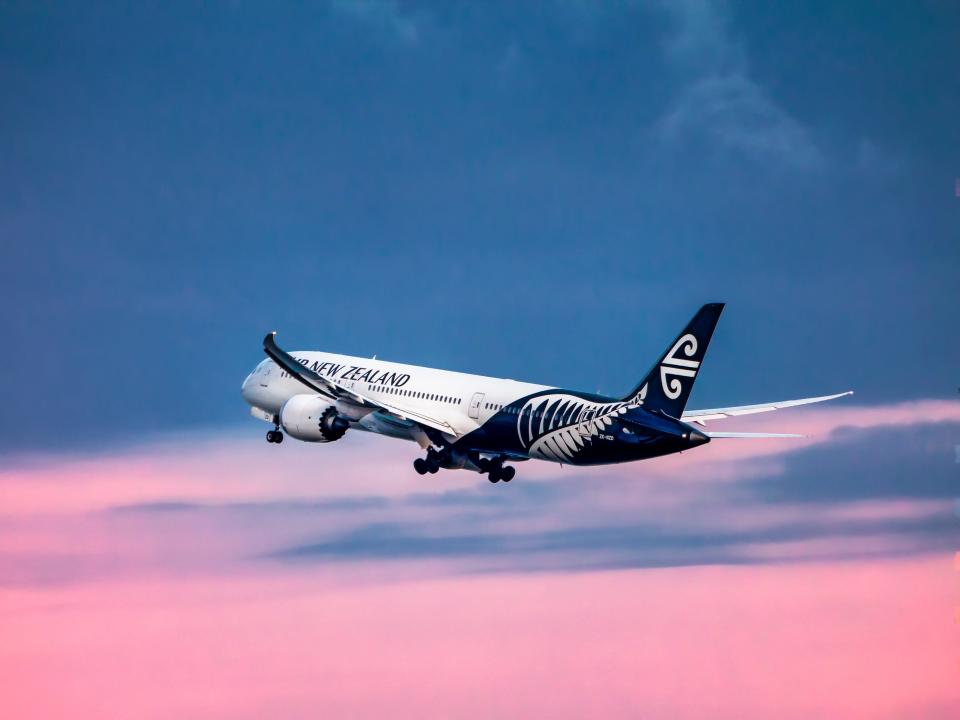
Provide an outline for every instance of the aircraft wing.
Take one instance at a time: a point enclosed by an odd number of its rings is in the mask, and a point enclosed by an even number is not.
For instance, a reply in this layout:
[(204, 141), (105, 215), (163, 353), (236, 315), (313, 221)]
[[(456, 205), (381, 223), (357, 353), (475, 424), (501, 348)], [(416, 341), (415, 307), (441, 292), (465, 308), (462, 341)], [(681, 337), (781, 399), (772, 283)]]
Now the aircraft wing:
[(346, 385), (337, 379), (323, 376), (298, 362), (295, 358), (280, 348), (275, 341), (275, 331), (264, 337), (264, 352), (285, 371), (315, 392), (332, 400), (346, 400), (357, 405), (369, 407), (386, 412), (402, 419), (417, 423), (445, 434), (459, 437), (460, 435), (449, 423), (426, 416), (419, 412), (400, 407), (392, 402), (375, 399)]
[(689, 411), (683, 413), (681, 419), (685, 422), (693, 422), (705, 426), (706, 422), (721, 419), (764, 412), (822, 402), (853, 394), (853, 390), (832, 395), (751, 405)]

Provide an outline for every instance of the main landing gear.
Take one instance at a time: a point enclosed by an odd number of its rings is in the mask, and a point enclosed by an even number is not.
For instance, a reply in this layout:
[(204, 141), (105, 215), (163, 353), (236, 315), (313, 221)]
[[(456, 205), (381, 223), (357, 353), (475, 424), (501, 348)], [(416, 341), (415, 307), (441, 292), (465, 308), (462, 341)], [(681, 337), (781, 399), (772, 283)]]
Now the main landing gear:
[(413, 463), (415, 471), (419, 474), (423, 475), (428, 473), (433, 474), (437, 473), (440, 468), (440, 463), (439, 454), (431, 448), (428, 452), (426, 458), (417, 458)]
[(497, 457), (491, 459), (481, 458), (478, 463), (481, 473), (488, 474), (488, 480), (492, 483), (497, 483), (501, 481), (509, 482), (514, 478), (516, 470), (511, 466), (503, 466), (503, 457)]
[[(514, 477), (516, 471), (514, 467), (503, 465), (504, 458), (500, 457), (490, 458), (478, 458), (474, 456), (472, 460), (481, 474), (486, 474), (491, 483), (497, 483), (501, 481), (510, 482)], [(443, 453), (429, 448), (426, 458), (417, 458), (413, 463), (415, 471), (421, 475), (437, 473), (441, 467), (451, 467)]]
[(271, 430), (266, 433), (266, 438), (269, 443), (276, 443), (278, 444), (282, 442), (284, 437), (283, 433), (278, 429), (274, 430)]

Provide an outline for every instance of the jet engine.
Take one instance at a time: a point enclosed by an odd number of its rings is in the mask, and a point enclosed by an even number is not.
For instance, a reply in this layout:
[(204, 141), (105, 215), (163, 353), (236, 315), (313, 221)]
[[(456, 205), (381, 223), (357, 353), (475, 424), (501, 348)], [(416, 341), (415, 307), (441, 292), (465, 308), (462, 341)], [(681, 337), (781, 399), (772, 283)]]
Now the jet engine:
[(303, 394), (294, 396), (285, 402), (280, 411), (280, 423), (286, 433), (293, 437), (304, 441), (325, 443), (340, 439), (349, 427), (349, 420), (338, 413), (334, 403), (318, 395)]

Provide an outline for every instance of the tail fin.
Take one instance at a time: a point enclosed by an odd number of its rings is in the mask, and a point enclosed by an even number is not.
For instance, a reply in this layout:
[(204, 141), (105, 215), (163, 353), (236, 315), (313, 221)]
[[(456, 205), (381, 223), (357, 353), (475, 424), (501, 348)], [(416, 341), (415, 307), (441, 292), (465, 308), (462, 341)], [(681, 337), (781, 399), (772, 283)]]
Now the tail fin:
[(645, 408), (655, 411), (661, 411), (675, 418), (679, 418), (683, 412), (709, 343), (724, 306), (723, 302), (705, 305), (700, 309), (656, 364), (624, 401), (642, 401)]

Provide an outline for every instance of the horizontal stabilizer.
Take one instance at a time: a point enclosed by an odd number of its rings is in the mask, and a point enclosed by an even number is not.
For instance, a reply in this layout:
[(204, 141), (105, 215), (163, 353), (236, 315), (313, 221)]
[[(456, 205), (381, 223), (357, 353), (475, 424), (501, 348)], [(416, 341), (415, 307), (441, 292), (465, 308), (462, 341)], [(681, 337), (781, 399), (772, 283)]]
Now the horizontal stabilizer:
[(706, 435), (712, 439), (736, 438), (745, 439), (772, 438), (802, 438), (807, 436), (798, 434), (772, 433), (746, 432), (707, 432)]

